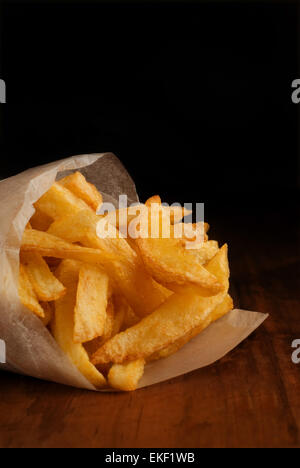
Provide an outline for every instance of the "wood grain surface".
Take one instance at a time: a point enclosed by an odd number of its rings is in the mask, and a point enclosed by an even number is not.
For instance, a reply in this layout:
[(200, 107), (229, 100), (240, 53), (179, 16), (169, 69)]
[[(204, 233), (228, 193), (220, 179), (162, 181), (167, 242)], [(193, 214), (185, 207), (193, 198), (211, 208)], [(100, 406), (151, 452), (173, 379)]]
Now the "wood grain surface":
[(210, 236), (229, 242), (232, 278), (231, 291), (237, 307), (269, 313), (270, 317), (262, 326), (232, 352), (214, 365), (178, 378), (133, 393), (119, 394), (99, 394), (70, 388), (25, 377), (4, 373), (0, 373), (0, 447), (103, 447), (110, 448), (135, 447), (182, 448), (203, 447), (300, 447), (300, 365), (291, 363), (292, 341), (300, 338), (299, 301), (299, 242), (296, 217), (275, 213), (268, 215), (241, 215), (225, 218), (208, 219), (214, 225)]

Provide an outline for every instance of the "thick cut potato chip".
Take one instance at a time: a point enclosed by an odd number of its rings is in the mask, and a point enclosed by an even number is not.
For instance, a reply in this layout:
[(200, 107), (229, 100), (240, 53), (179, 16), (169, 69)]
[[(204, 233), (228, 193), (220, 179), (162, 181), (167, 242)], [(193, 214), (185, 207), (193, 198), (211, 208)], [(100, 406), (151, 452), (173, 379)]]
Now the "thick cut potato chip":
[(76, 303), (76, 299), (78, 280), (78, 264), (69, 260), (64, 260), (58, 269), (57, 274), (58, 278), (67, 289), (66, 295), (55, 303), (55, 317), (53, 321), (52, 330), (54, 336), (58, 344), (78, 369), (87, 379), (91, 383), (98, 389), (106, 384), (106, 379), (91, 363), (88, 355), (82, 344), (74, 343), (73, 337), (74, 323), (74, 311)]
[(113, 328), (112, 332), (112, 336), (114, 336), (120, 332), (124, 324), (125, 319), (127, 312), (129, 308), (130, 307), (125, 299), (125, 298), (118, 294), (113, 297), (114, 310), (115, 312)]
[(100, 339), (102, 343), (103, 344), (109, 340), (113, 335), (114, 329), (115, 313), (115, 309), (114, 304), (112, 299), (110, 299), (108, 303), (106, 314), (106, 319), (104, 328), (104, 332), (102, 336)]
[(79, 172), (70, 175), (60, 180), (58, 183), (66, 188), (79, 198), (81, 199), (95, 211), (97, 211), (102, 204), (103, 203), (103, 199), (101, 195), (95, 186), (87, 182), (84, 176)]
[(35, 208), (45, 215), (49, 216), (51, 219), (55, 220), (60, 218), (85, 209), (93, 211), (85, 202), (76, 196), (69, 190), (58, 183), (54, 183), (50, 189), (34, 204)]
[(69, 243), (53, 235), (31, 229), (33, 230), (25, 230), (22, 241), (21, 252), (34, 252), (38, 253), (44, 257), (50, 257), (76, 260), (88, 263), (105, 265), (115, 259), (113, 256), (105, 252), (95, 249), (83, 247)]
[(231, 297), (227, 294), (223, 302), (218, 305), (201, 325), (195, 328), (169, 346), (154, 354), (147, 359), (149, 361), (157, 360), (163, 358), (165, 358), (175, 353), (180, 349), (193, 338), (199, 334), (212, 323), (227, 314), (231, 310), (233, 309), (233, 302)]
[[(108, 274), (113, 280), (120, 292), (126, 299), (138, 316), (146, 316), (162, 304), (171, 293), (156, 283), (146, 271), (142, 262), (136, 253), (122, 237), (118, 239), (117, 234), (112, 238), (98, 238), (96, 231), (97, 223), (100, 218), (95, 214), (85, 211), (76, 214), (60, 220), (54, 223), (48, 232), (62, 238), (69, 242), (79, 242), (83, 245), (97, 249), (103, 254), (103, 260), (109, 255), (108, 261), (103, 265)], [(111, 225), (112, 235), (115, 228)]]
[(41, 305), (43, 309), (45, 317), (41, 319), (44, 325), (47, 326), (50, 324), (54, 316), (54, 304), (52, 301), (51, 303), (47, 302), (42, 302)]
[(207, 320), (212, 311), (223, 301), (227, 293), (229, 285), (229, 271), (227, 253), (227, 245), (224, 245), (210, 262), (207, 266), (207, 270), (218, 278), (218, 280), (223, 286), (224, 292), (212, 297), (202, 297), (197, 295), (185, 294), (174, 294), (161, 306), (154, 312), (140, 321), (138, 324), (117, 335), (110, 340), (94, 354), (92, 361), (95, 365), (109, 363), (107, 362), (121, 363), (142, 358), (147, 358), (156, 352), (170, 345), (196, 328), (207, 322)]
[(22, 261), (26, 268), (27, 273), (30, 279), (32, 285), (37, 296), (39, 300), (44, 302), (53, 301), (57, 300), (65, 294), (65, 288), (57, 279), (53, 274), (45, 260), (38, 253), (32, 252), (30, 253), (25, 253), (21, 254)]
[(39, 303), (30, 280), (25, 266), (20, 263), (19, 280), (19, 295), (21, 303), (28, 309), (36, 315), (41, 318), (45, 318), (45, 314), (43, 309)]
[(145, 363), (144, 359), (140, 359), (135, 361), (124, 364), (116, 364), (112, 366), (108, 374), (108, 381), (111, 387), (123, 391), (132, 391), (136, 390), (139, 381), (143, 375), (144, 371)]
[(211, 240), (201, 244), (198, 249), (193, 249), (192, 252), (195, 257), (195, 261), (202, 265), (204, 265), (208, 263), (217, 253), (219, 249), (219, 246), (217, 241), (215, 241)]
[(74, 329), (74, 343), (85, 343), (103, 335), (104, 331), (107, 314), (106, 313), (109, 295), (109, 279), (106, 273), (96, 266), (92, 265), (84, 264), (80, 269), (74, 320), (75, 324)]
[(138, 239), (137, 243), (146, 269), (153, 277), (156, 281), (164, 286), (168, 289), (178, 293), (185, 293), (188, 289), (205, 297), (215, 295), (222, 291), (222, 286), (215, 276), (202, 266), (193, 250), (187, 250), (180, 239), (162, 239), (164, 238), (154, 239), (149, 238), (147, 239)]

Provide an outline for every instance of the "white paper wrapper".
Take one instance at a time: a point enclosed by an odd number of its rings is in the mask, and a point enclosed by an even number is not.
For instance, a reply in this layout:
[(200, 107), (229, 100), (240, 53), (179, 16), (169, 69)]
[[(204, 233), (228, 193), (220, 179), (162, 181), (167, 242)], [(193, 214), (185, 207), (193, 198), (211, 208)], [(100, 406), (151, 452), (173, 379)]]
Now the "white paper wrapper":
[[(0, 364), (0, 368), (14, 372), (89, 390), (96, 390), (77, 369), (59, 347), (51, 335), (38, 318), (21, 305), (18, 294), (19, 252), (22, 237), (26, 224), (34, 213), (33, 204), (50, 188), (54, 181), (66, 175), (67, 171), (71, 172), (80, 169), (90, 182), (94, 183), (103, 194), (105, 201), (114, 201), (122, 194), (127, 194), (130, 202), (137, 202), (138, 198), (134, 183), (118, 159), (112, 153), (77, 156), (35, 168), (0, 182), (0, 333), (0, 338), (6, 342), (6, 364)], [(266, 314), (239, 310), (235, 310), (213, 324), (174, 355), (146, 366), (145, 374), (140, 383), (140, 388), (172, 378), (211, 364), (221, 358), (240, 343), (266, 319)]]

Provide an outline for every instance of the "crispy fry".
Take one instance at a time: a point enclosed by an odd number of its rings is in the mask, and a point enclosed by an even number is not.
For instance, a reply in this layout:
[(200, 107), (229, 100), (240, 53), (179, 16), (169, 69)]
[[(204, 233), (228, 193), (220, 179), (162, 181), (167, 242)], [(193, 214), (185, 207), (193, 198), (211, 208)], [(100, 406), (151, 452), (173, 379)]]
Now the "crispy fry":
[(81, 344), (74, 343), (73, 339), (74, 321), (74, 310), (76, 302), (76, 298), (78, 279), (78, 265), (70, 260), (64, 260), (57, 271), (57, 276), (67, 289), (66, 295), (55, 303), (55, 317), (52, 328), (53, 334), (57, 342), (62, 349), (69, 357), (74, 364), (85, 377), (97, 388), (104, 386), (106, 383), (104, 376), (90, 363), (87, 352)]
[(180, 206), (166, 206), (162, 205), (160, 197), (156, 196), (148, 200), (145, 205), (141, 204), (134, 207), (124, 208), (109, 212), (105, 216), (108, 222), (117, 228), (121, 232), (123, 236), (129, 237), (129, 241), (133, 241), (134, 245), (134, 239), (131, 239), (128, 235), (128, 231), (129, 225), (141, 215), (142, 210), (146, 207), (150, 208), (153, 203), (159, 206), (159, 210), (166, 216), (169, 217), (170, 223), (172, 225), (177, 223), (192, 212)]
[(211, 313), (206, 320), (199, 326), (195, 328), (169, 346), (155, 353), (146, 360), (151, 361), (156, 360), (167, 357), (175, 353), (180, 349), (193, 338), (199, 334), (209, 325), (220, 318), (228, 313), (233, 307), (233, 302), (231, 297), (227, 294), (223, 302), (218, 305)]
[(32, 252), (30, 253), (23, 253), (21, 256), (23, 264), (26, 266), (26, 270), (29, 277), (32, 285), (39, 301), (47, 302), (48, 301), (54, 301), (58, 299), (64, 295), (66, 290), (64, 286), (57, 280), (51, 271), (49, 267), (43, 258), (37, 253)]
[(51, 257), (65, 259), (71, 259), (89, 263), (106, 265), (109, 262), (115, 260), (114, 255), (95, 249), (83, 247), (69, 243), (61, 239), (50, 234), (39, 231), (33, 230), (25, 230), (22, 241), (21, 252), (35, 252), (45, 257)]
[(185, 293), (188, 289), (205, 297), (215, 295), (222, 291), (222, 286), (215, 276), (202, 266), (193, 250), (187, 250), (179, 239), (165, 239), (161, 238), (157, 239), (148, 238), (146, 239), (138, 239), (137, 242), (144, 264), (147, 270), (153, 277), (156, 281), (164, 286), (168, 289), (178, 293)]
[(109, 278), (101, 269), (93, 265), (84, 264), (80, 269), (74, 322), (74, 343), (85, 343), (103, 335), (107, 316), (106, 312), (107, 308), (109, 293)]
[(19, 282), (19, 295), (21, 303), (28, 309), (36, 315), (41, 318), (45, 318), (44, 310), (39, 303), (28, 275), (26, 267), (20, 263)]
[(207, 322), (207, 320), (212, 311), (223, 301), (227, 293), (229, 284), (229, 271), (227, 253), (227, 245), (224, 245), (210, 262), (207, 266), (207, 270), (217, 277), (224, 288), (224, 292), (212, 297), (201, 297), (197, 295), (185, 294), (180, 295), (175, 294), (168, 299), (161, 307), (147, 317), (143, 319), (136, 325), (123, 332), (120, 333), (111, 339), (94, 354), (92, 361), (95, 365), (109, 363), (107, 362), (121, 363), (151, 356), (154, 352), (158, 351), (168, 346), (184, 336), (192, 330)]
[(90, 356), (91, 356), (112, 337), (114, 336), (115, 310), (113, 301), (110, 299), (108, 302), (106, 313), (106, 318), (103, 335), (92, 340), (88, 342), (84, 343), (84, 346)]
[(84, 201), (77, 197), (69, 190), (58, 183), (54, 183), (50, 189), (34, 204), (35, 208), (52, 219), (55, 220), (60, 218), (85, 209), (92, 211), (92, 209)]
[(124, 364), (116, 364), (112, 366), (108, 374), (108, 381), (111, 387), (123, 391), (132, 391), (136, 390), (139, 381), (143, 375), (144, 371), (145, 363), (144, 359), (140, 359), (135, 361)]
[(47, 326), (50, 324), (54, 316), (54, 304), (52, 301), (51, 303), (47, 302), (42, 302), (41, 305), (43, 309), (45, 316), (45, 317), (41, 319), (44, 325)]
[(147, 208), (151, 208), (151, 205), (160, 205), (165, 214), (170, 216), (170, 222), (171, 224), (175, 224), (179, 222), (185, 217), (191, 214), (193, 212), (183, 207), (174, 205), (175, 206), (166, 206), (162, 204), (161, 198), (157, 195), (155, 195), (147, 200), (145, 204)]
[(76, 196), (81, 199), (95, 211), (97, 211), (103, 202), (102, 196), (99, 192), (95, 186), (87, 182), (84, 176), (80, 172), (76, 172), (60, 180), (58, 183), (72, 192)]

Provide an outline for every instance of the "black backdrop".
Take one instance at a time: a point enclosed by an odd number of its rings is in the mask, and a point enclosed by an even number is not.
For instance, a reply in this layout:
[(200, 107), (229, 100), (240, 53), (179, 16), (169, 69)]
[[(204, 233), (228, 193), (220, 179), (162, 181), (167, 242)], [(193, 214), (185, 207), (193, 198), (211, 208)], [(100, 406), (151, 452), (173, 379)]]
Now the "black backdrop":
[(134, 177), (141, 199), (158, 192), (167, 201), (203, 201), (212, 203), (222, 211), (229, 205), (240, 213), (244, 208), (275, 207), (282, 201), (292, 203), (298, 195), (297, 105), (291, 102), (291, 82), (300, 76), (297, 67), (297, 3), (272, 3), (134, 2), (53, 2), (22, 2), (6, 1), (2, 6), (2, 29), (1, 76), (7, 83), (7, 104), (1, 106), (1, 152), (0, 177), (7, 177), (29, 167), (75, 154), (110, 151), (117, 154)]

